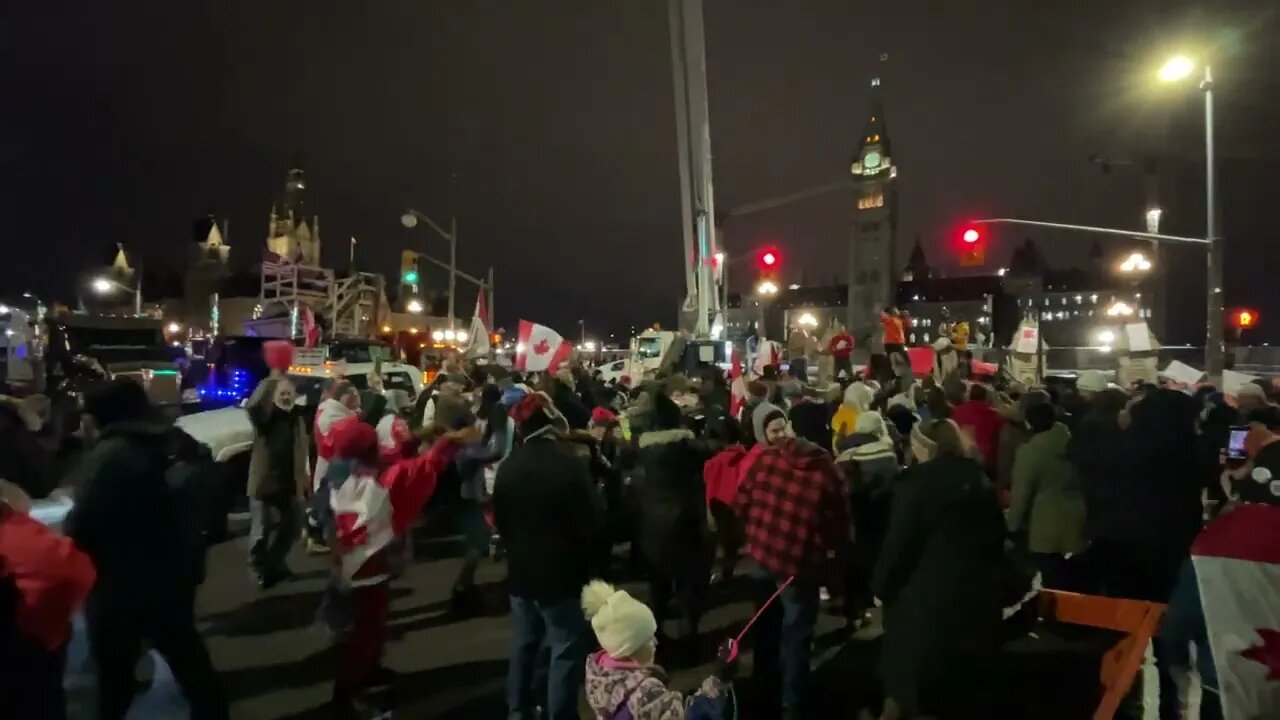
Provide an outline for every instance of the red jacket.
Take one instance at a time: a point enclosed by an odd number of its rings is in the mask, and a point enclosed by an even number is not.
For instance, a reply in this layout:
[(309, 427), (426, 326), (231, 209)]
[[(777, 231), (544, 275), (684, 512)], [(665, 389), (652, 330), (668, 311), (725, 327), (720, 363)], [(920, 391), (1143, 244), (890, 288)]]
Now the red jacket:
[(830, 454), (823, 448), (802, 440), (790, 440), (781, 444), (764, 447), (746, 469), (735, 499), (735, 511), (744, 524), (744, 553), (779, 577), (810, 574), (818, 570), (829, 552), (837, 551), (849, 535), (850, 511), (846, 485)]
[(18, 627), (30, 638), (52, 652), (67, 642), (70, 636), (70, 619), (86, 599), (96, 580), (96, 571), (88, 556), (76, 548), (71, 540), (52, 531), (23, 513), (8, 507), (0, 506), (0, 577), (12, 577), (20, 596), (16, 619)]
[(744, 460), (750, 455), (742, 445), (731, 445), (704, 463), (703, 474), (707, 504), (717, 501), (732, 507), (744, 465)]
[(850, 357), (855, 347), (855, 340), (851, 335), (845, 332), (841, 332), (832, 337), (828, 347), (829, 352), (837, 359), (846, 359)]
[(984, 467), (990, 468), (996, 463), (999, 433), (1003, 422), (999, 412), (987, 402), (969, 400), (953, 409), (951, 418), (961, 430), (969, 434), (982, 454)]

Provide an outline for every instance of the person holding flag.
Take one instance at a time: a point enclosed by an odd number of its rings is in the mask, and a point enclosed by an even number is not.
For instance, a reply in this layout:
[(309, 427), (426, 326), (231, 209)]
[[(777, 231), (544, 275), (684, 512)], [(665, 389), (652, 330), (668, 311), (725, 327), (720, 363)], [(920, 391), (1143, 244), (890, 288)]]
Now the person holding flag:
[(355, 703), (359, 694), (370, 686), (378, 670), (385, 641), (390, 596), (391, 562), (388, 551), (394, 540), (408, 531), (435, 490), (437, 478), (450, 465), (461, 446), (478, 438), (479, 431), (473, 427), (445, 434), (422, 456), (401, 461), (379, 472), (380, 453), (377, 432), (366, 422), (343, 423), (334, 429), (334, 455), (352, 461), (351, 475), (331, 492), (330, 503), (333, 514), (333, 547), (344, 583), (349, 589), (352, 626), (339, 642), (333, 694), (333, 704), (339, 718), (358, 717)]
[[(1192, 544), (1191, 556), (1182, 566), (1162, 622), (1161, 637), (1165, 644), (1185, 718), (1193, 664), (1202, 688), (1199, 717), (1208, 720), (1280, 717), (1280, 606), (1276, 602), (1276, 588), (1280, 586), (1280, 437), (1261, 427), (1251, 430), (1246, 440), (1247, 463), (1222, 471), (1222, 483), (1234, 504), (1207, 525)], [(1194, 644), (1196, 652), (1194, 664), (1189, 649)]]
[(517, 352), (515, 362), (515, 370), (522, 372), (547, 372), (554, 373), (569, 358), (573, 346), (558, 333), (547, 326), (520, 319), (518, 329)]

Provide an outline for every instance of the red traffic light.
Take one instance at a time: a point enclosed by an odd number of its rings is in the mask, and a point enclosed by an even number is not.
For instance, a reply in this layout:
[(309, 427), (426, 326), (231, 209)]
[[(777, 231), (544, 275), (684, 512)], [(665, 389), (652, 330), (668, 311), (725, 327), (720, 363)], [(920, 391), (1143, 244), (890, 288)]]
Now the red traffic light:
[(760, 257), (761, 265), (765, 267), (774, 267), (778, 262), (778, 256), (775, 251), (767, 250), (762, 253)]
[(1256, 311), (1248, 309), (1237, 310), (1232, 319), (1235, 326), (1239, 329), (1250, 329), (1256, 326), (1259, 316)]
[(981, 237), (980, 232), (975, 228), (972, 227), (965, 230), (962, 235), (963, 241), (967, 244), (973, 244), (978, 242)]

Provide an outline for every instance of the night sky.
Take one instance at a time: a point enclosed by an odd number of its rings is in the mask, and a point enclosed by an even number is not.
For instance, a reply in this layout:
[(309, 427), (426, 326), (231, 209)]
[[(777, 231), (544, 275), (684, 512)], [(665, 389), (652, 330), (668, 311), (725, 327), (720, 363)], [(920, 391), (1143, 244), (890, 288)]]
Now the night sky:
[[(98, 262), (115, 241), (139, 247), (153, 263), (182, 261), (194, 219), (210, 212), (229, 218), (234, 263), (247, 267), (263, 246), (268, 211), (295, 156), (303, 160), (329, 263), (344, 266), (349, 236), (359, 237), (359, 262), (391, 274), (403, 246), (446, 248), (423, 230), (405, 231), (397, 218), (409, 204), (443, 221), (459, 218), (461, 266), (476, 275), (497, 266), (499, 324), (512, 325), (518, 314), (575, 335), (579, 316), (595, 334), (673, 318), (683, 286), (667, 10), (663, 0), (324, 0), (42, 1), (10, 4), (0, 30), (6, 86), (0, 120), (0, 288), (69, 296), (72, 269)], [(1280, 81), (1280, 26), (1271, 2), (916, 0), (912, 2), (705, 0), (716, 201), (721, 210), (843, 178), (867, 113), (870, 77), (880, 75), (899, 182), (901, 257), (919, 235), (931, 260), (950, 271), (946, 237), (968, 216), (1013, 215), (1139, 229), (1145, 200), (1141, 174), (1124, 165), (1104, 176), (1087, 157), (1167, 156), (1186, 203), (1170, 209), (1171, 231), (1204, 232), (1197, 160), (1203, 153), (1201, 97), (1193, 86), (1153, 88), (1154, 69), (1172, 50), (1209, 48), (1219, 80), (1222, 152), (1238, 165), (1223, 194), (1229, 232), (1228, 301), (1262, 308), (1264, 333), (1280, 338), (1280, 303), (1265, 291), (1277, 272), (1273, 208), (1280, 183)], [(730, 223), (724, 241), (733, 253), (770, 241), (785, 250), (787, 281), (827, 282), (844, 261), (854, 200), (838, 193)], [(1040, 241), (1052, 262), (1081, 262), (1090, 241), (1053, 236)], [(1193, 312), (1204, 275), (1197, 257), (1180, 257)], [(990, 255), (1003, 259), (1023, 231), (1000, 231)], [(475, 296), (464, 289), (458, 304), (466, 311)]]

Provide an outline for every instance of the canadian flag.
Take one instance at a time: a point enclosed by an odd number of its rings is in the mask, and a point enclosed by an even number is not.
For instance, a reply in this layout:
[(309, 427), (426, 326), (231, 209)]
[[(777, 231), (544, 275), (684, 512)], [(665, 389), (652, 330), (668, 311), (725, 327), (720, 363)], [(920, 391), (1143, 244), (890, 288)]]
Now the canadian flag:
[(572, 346), (558, 333), (546, 326), (520, 319), (518, 330), (518, 344), (515, 365), (516, 370), (536, 372), (557, 369), (569, 356)]
[(402, 460), (382, 471), (357, 464), (352, 475), (330, 493), (330, 505), (334, 515), (336, 542), (334, 548), (340, 557), (343, 574), (351, 582), (365, 565), (397, 537), (404, 534), (420, 516), (423, 508), (434, 493), (439, 475), (446, 471), (452, 463), (460, 446), (452, 439), (447, 437), (437, 441), (426, 453), (415, 458)]
[(1192, 547), (1192, 561), (1202, 604), (1210, 647), (1216, 668), (1224, 719), (1231, 720), (1280, 717), (1280, 601), (1280, 505), (1244, 504), (1215, 519), (1200, 533)]
[(488, 313), (484, 289), (478, 295), (470, 331), (470, 343), (466, 352), (466, 357), (473, 358), (488, 355), (491, 349), (489, 337), (488, 322)]

